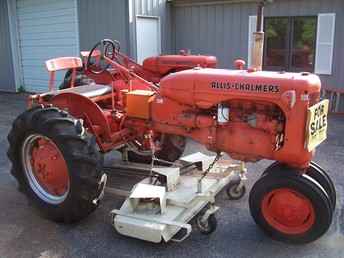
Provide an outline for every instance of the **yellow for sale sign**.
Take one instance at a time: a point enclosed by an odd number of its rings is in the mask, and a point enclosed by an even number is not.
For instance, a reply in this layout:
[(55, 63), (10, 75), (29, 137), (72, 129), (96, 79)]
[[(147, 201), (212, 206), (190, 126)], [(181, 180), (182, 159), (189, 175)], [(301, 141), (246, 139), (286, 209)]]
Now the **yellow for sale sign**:
[(306, 144), (305, 144), (308, 151), (311, 151), (321, 143), (327, 138), (327, 124), (328, 126), (327, 120), (329, 104), (329, 100), (326, 99), (309, 108), (308, 109), (308, 115), (306, 131)]

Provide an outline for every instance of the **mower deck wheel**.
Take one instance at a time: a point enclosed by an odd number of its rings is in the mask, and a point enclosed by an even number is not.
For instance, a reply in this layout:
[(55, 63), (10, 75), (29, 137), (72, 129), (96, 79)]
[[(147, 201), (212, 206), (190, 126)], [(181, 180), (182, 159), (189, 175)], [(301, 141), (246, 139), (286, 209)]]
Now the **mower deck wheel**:
[(227, 197), (228, 195), (229, 200), (238, 200), (242, 198), (245, 195), (246, 191), (246, 186), (244, 185), (240, 185), (240, 181), (238, 182), (229, 183), (226, 189)]
[(206, 221), (204, 221), (202, 220), (203, 216), (203, 214), (201, 214), (196, 217), (196, 223), (197, 227), (202, 234), (207, 235), (211, 234), (212, 233), (216, 230), (217, 226), (217, 220), (214, 214), (211, 214)]

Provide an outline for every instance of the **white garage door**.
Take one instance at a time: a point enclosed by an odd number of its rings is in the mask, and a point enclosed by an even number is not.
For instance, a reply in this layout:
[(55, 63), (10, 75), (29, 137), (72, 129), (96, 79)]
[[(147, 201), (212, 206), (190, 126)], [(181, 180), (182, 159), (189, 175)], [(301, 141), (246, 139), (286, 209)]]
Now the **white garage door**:
[[(27, 91), (38, 92), (47, 90), (48, 84), (49, 76), (45, 68), (45, 61), (52, 58), (63, 56), (79, 56), (78, 26), (77, 21), (77, 5), (76, 0), (17, 0), (17, 12), (20, 54), (21, 56), (21, 67), (24, 86)], [(56, 78), (57, 84), (63, 79), (63, 72), (58, 72)]]

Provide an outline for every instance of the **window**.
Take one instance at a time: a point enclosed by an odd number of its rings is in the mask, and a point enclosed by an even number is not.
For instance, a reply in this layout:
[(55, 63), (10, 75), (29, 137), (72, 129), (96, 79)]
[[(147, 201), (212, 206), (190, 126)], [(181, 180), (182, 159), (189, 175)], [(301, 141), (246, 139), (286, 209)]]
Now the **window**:
[(313, 72), (314, 70), (317, 21), (317, 17), (269, 17), (264, 20), (265, 44), (263, 65), (265, 70), (290, 71), (296, 72), (301, 71), (306, 71)]

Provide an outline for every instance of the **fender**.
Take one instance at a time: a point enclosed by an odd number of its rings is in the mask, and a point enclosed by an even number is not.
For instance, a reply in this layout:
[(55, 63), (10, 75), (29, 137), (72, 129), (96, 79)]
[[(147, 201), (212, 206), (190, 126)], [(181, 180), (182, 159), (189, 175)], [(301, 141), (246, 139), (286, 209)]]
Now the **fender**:
[(79, 94), (73, 93), (62, 93), (57, 95), (51, 100), (51, 104), (58, 107), (63, 110), (68, 110), (69, 113), (75, 117), (83, 119), (87, 124), (88, 128), (96, 135), (98, 143), (106, 141), (111, 141), (111, 131), (108, 122), (102, 109), (94, 102), (90, 99)]

